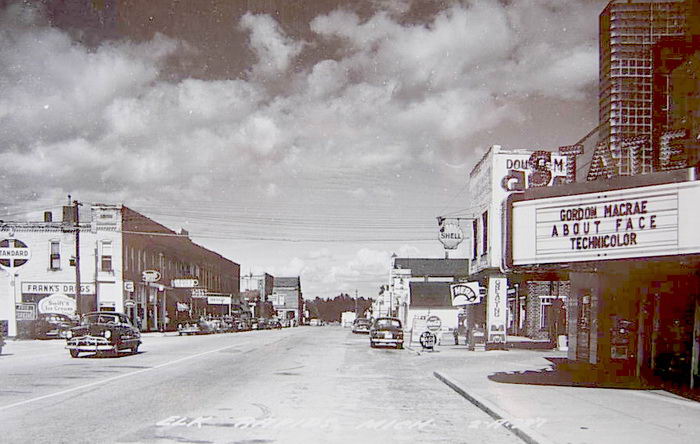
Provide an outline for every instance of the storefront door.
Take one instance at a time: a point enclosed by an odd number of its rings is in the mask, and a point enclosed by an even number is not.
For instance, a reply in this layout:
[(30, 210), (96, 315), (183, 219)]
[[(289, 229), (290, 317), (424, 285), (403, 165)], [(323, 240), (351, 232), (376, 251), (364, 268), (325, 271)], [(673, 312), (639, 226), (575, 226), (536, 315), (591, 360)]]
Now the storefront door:
[(591, 292), (587, 289), (581, 289), (578, 295), (578, 305), (577, 336), (576, 359), (582, 361), (589, 361), (590, 353), (590, 341), (591, 319)]

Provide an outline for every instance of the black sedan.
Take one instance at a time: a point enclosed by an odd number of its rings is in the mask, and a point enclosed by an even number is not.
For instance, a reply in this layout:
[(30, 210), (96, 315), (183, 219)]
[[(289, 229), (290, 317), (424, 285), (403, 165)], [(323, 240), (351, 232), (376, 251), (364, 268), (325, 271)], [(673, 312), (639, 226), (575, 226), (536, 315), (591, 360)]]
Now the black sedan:
[(403, 348), (403, 336), (402, 323), (398, 318), (384, 317), (379, 317), (373, 322), (369, 332), (370, 340), (370, 346), (373, 348), (379, 345), (384, 345), (393, 346), (399, 349)]
[(76, 326), (76, 322), (67, 315), (54, 313), (44, 313), (39, 315), (38, 319), (35, 321), (34, 326), (35, 338), (40, 339), (65, 338), (68, 332), (72, 327)]
[(117, 355), (120, 351), (127, 350), (136, 354), (141, 343), (140, 332), (132, 324), (130, 320), (125, 314), (114, 312), (94, 312), (86, 314), (82, 317), (80, 325), (69, 330), (66, 347), (69, 351), (71, 356), (75, 358), (82, 352), (90, 352), (98, 354)]

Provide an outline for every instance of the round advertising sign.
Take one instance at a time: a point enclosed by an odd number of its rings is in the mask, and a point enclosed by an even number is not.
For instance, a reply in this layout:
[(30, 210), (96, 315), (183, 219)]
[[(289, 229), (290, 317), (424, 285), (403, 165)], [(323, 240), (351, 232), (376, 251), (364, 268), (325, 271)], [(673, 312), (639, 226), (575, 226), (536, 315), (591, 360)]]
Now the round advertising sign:
[(424, 349), (433, 349), (435, 345), (436, 341), (436, 336), (432, 333), (428, 331), (424, 331), (420, 336), (419, 341), (421, 345)]
[(433, 315), (428, 317), (426, 321), (426, 327), (431, 331), (436, 331), (440, 329), (441, 327), (441, 319), (437, 316)]
[(4, 239), (0, 241), (0, 266), (4, 268), (16, 268), (26, 264), (31, 257), (31, 251), (25, 243), (16, 239)]

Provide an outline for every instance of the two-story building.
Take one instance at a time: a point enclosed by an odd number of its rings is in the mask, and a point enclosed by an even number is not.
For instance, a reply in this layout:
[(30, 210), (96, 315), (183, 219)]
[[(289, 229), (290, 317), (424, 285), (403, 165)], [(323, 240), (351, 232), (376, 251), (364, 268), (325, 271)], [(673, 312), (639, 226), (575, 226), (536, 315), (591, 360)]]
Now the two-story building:
[(61, 313), (73, 316), (96, 310), (125, 311), (144, 331), (173, 329), (177, 320), (201, 315), (222, 315), (248, 309), (241, 306), (239, 296), (239, 265), (191, 241), (185, 232), (178, 233), (123, 205), (94, 204), (78, 215), (76, 206), (64, 206), (62, 222), (54, 222), (52, 212), (46, 212), (42, 222), (4, 222), (0, 227), (0, 265), (4, 272), (0, 276), (0, 324), (8, 335), (15, 336), (24, 321), (30, 321), (42, 313)]

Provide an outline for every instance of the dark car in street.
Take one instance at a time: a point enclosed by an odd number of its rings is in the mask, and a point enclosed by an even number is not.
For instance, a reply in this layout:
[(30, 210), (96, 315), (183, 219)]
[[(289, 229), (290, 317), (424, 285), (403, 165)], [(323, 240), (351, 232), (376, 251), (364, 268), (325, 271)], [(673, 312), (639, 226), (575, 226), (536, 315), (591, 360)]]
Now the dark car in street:
[(371, 326), (371, 320), (364, 318), (358, 318), (353, 321), (352, 330), (353, 333), (364, 334), (368, 334), (370, 330)]
[(374, 348), (380, 345), (393, 346), (399, 349), (403, 348), (403, 336), (402, 323), (398, 318), (386, 317), (380, 317), (375, 319), (371, 326), (369, 334), (370, 338), (370, 346)]
[(81, 352), (88, 352), (114, 356), (124, 350), (128, 350), (133, 354), (137, 353), (141, 342), (139, 330), (133, 326), (129, 318), (125, 314), (116, 312), (94, 312), (83, 315), (79, 325), (68, 330), (66, 347), (73, 358), (78, 357)]
[(67, 315), (55, 313), (42, 313), (34, 323), (34, 338), (41, 339), (66, 338), (68, 332), (71, 328), (75, 327), (77, 323)]

